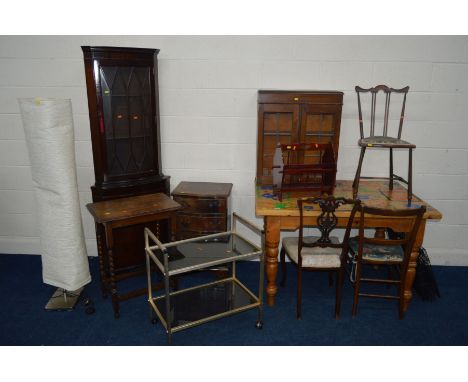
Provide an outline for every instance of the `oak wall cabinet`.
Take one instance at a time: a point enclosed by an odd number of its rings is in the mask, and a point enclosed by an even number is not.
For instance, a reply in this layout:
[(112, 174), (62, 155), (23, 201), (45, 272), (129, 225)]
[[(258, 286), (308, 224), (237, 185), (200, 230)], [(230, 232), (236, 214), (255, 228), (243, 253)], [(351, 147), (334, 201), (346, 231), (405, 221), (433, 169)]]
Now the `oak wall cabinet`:
[[(341, 116), (343, 99), (343, 93), (335, 91), (292, 91), (270, 90), (258, 90), (258, 130), (257, 153), (257, 168), (256, 181), (258, 185), (273, 185), (272, 175), (273, 157), (278, 144), (307, 143), (332, 143), (336, 163), (338, 156)], [(316, 164), (320, 159), (314, 156), (304, 158), (298, 158), (303, 164)]]

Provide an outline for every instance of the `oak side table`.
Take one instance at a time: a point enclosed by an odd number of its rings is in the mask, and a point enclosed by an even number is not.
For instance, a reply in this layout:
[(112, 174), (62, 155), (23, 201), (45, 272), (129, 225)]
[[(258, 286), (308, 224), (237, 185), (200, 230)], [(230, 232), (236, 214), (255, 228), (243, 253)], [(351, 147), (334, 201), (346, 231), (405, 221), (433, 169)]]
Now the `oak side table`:
[[(141, 234), (143, 238), (145, 226), (153, 227), (158, 237), (160, 224), (167, 224), (170, 239), (175, 235), (176, 223), (175, 212), (183, 207), (163, 193), (150, 194), (131, 197), (98, 202), (87, 204), (87, 208), (93, 217), (97, 226), (96, 232), (100, 233), (97, 237), (102, 293), (105, 298), (110, 291), (115, 319), (120, 316), (120, 302), (147, 293), (147, 288), (133, 290), (124, 294), (119, 294), (117, 290), (117, 282), (135, 276), (145, 273), (144, 262), (141, 269), (127, 268), (116, 269), (114, 265), (116, 261), (115, 257), (116, 239), (120, 228), (132, 226), (141, 226)], [(144, 260), (144, 248), (142, 248), (142, 255)]]

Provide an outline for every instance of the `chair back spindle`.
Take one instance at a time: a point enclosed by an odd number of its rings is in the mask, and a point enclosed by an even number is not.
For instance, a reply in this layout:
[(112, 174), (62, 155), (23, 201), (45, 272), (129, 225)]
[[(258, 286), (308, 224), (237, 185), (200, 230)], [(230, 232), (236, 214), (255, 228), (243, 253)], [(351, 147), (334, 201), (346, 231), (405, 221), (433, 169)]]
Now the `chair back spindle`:
[(404, 94), (403, 104), (401, 113), (399, 126), (398, 135), (398, 139), (401, 139), (401, 136), (403, 124), (404, 119), (405, 107), (406, 102), (407, 92), (409, 89), (409, 87), (407, 87), (408, 89)]

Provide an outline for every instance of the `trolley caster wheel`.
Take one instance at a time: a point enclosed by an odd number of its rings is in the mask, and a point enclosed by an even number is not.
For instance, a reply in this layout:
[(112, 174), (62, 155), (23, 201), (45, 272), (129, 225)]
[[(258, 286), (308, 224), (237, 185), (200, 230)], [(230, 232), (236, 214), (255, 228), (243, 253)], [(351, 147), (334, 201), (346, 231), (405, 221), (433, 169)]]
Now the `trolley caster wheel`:
[(156, 317), (151, 319), (151, 324), (156, 325), (158, 323), (158, 319)]
[(85, 313), (88, 315), (94, 314), (95, 312), (94, 304), (91, 298), (90, 298), (86, 295), (85, 294), (82, 298), (81, 303), (85, 308)]
[(83, 303), (84, 305), (84, 306), (88, 307), (92, 307), (93, 306), (93, 302), (90, 298), (86, 298), (88, 299), (85, 299)]
[(120, 313), (119, 312), (115, 312), (114, 314), (114, 318), (117, 319), (121, 318), (120, 317)]
[(261, 321), (257, 321), (255, 325), (256, 328), (260, 330), (263, 328), (263, 322)]

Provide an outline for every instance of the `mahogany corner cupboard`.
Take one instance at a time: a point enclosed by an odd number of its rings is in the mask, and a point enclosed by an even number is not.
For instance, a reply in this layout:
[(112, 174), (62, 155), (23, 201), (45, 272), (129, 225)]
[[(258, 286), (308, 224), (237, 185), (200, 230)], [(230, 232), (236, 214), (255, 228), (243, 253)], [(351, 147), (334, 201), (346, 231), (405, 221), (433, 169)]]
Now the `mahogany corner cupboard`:
[[(273, 185), (272, 171), (274, 154), (278, 145), (321, 143), (332, 143), (336, 164), (338, 156), (340, 128), (343, 97), (343, 93), (335, 91), (293, 91), (271, 90), (258, 90), (258, 130), (257, 153), (257, 168), (256, 181), (258, 185)], [(307, 164), (316, 164), (321, 159), (314, 156), (296, 159), (302, 163)]]
[[(162, 173), (161, 167), (160, 132), (158, 86), (158, 66), (157, 61), (158, 49), (82, 46), (84, 61), (95, 178), (95, 183), (91, 188), (93, 202), (109, 201), (115, 199), (157, 193), (163, 193), (169, 196), (170, 190), (170, 178)], [(138, 274), (136, 269), (140, 268), (144, 272), (145, 257), (144, 246), (144, 228), (148, 227), (158, 233), (162, 241), (170, 241), (168, 221), (154, 221), (118, 228), (113, 241), (113, 264), (109, 264), (109, 260), (105, 255), (109, 249), (103, 224), (96, 223), (96, 233), (102, 274), (115, 272), (115, 278), (119, 280)]]
[(169, 177), (162, 175), (161, 163), (157, 57), (159, 50), (155, 49), (83, 46), (86, 81), (95, 177), (95, 185), (91, 187), (94, 202), (104, 200), (150, 193), (163, 192), (169, 195)]

